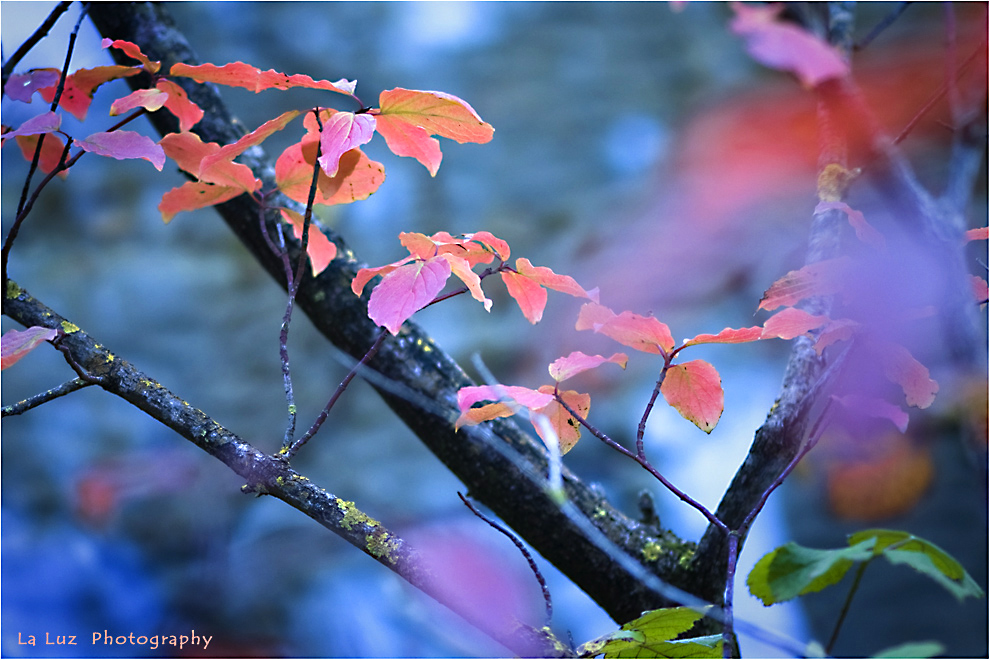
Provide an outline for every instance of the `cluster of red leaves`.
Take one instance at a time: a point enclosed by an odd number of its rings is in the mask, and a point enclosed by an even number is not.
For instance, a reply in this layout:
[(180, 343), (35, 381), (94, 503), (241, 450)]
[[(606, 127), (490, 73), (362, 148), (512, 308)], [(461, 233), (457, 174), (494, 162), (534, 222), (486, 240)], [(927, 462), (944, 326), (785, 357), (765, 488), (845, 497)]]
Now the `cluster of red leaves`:
[[(369, 159), (360, 149), (378, 131), (395, 154), (416, 158), (435, 176), (442, 158), (437, 135), (462, 143), (491, 141), (494, 130), (464, 101), (447, 93), (396, 88), (380, 94), (380, 107), (348, 112), (320, 108), (319, 117), (306, 113), (303, 138), (285, 150), (276, 161), (276, 186), (289, 198), (306, 205), (314, 170), (319, 165), (316, 203), (328, 206), (366, 199), (385, 181), (384, 166)], [(122, 130), (94, 134), (73, 143), (86, 151), (119, 159), (143, 158), (162, 170), (167, 156), (195, 180), (166, 192), (159, 206), (164, 221), (169, 222), (177, 213), (208, 207), (244, 194), (256, 194), (263, 184), (248, 167), (234, 159), (289, 124), (303, 112), (291, 110), (269, 121), (232, 144), (203, 143), (191, 130), (204, 114), (178, 85), (160, 74), (161, 63), (149, 60), (134, 43), (104, 39), (103, 48), (117, 48), (139, 62), (138, 66), (109, 66), (78, 70), (67, 77), (59, 105), (80, 120), (85, 118), (96, 89), (105, 82), (146, 72), (153, 77), (153, 88), (137, 90), (113, 102), (110, 115), (117, 115), (140, 107), (151, 113), (165, 108), (178, 118), (180, 131), (155, 142), (139, 133)], [(167, 75), (244, 88), (255, 92), (307, 88), (335, 92), (355, 99), (356, 82), (317, 80), (305, 75), (289, 75), (271, 70), (263, 71), (239, 61), (221, 66), (175, 64)], [(10, 130), (5, 125), (2, 139), (15, 138), (26, 160), (32, 159), (40, 135), (46, 135), (40, 159), (41, 170), (51, 173), (63, 161), (66, 143), (60, 136), (61, 116), (56, 112), (46, 112)], [(57, 69), (38, 69), (12, 76), (6, 88), (8, 97), (28, 103), (36, 91), (47, 103), (53, 101), (60, 75)], [(308, 252), (315, 275), (336, 256), (336, 247), (317, 232), (311, 232)], [(283, 217), (300, 235), (302, 223), (297, 211), (283, 208)]]

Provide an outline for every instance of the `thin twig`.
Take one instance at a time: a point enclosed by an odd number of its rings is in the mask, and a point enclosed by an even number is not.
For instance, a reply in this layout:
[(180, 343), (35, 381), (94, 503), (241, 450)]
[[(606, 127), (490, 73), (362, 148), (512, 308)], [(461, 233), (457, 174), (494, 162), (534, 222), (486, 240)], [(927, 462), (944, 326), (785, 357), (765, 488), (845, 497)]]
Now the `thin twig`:
[(383, 343), (388, 334), (387, 329), (382, 329), (375, 341), (365, 354), (344, 378), (310, 428), (306, 433), (293, 443), (286, 446), (279, 455), (286, 460), (291, 459), (299, 449), (311, 439), (319, 430), (334, 405), (356, 375), (375, 355)]
[(11, 405), (2, 407), (2, 417), (15, 415), (19, 415), (52, 400), (68, 394), (88, 386), (96, 384), (86, 380), (81, 377), (77, 377), (45, 392), (40, 393)]
[(667, 489), (684, 502), (697, 510), (713, 525), (725, 532), (729, 532), (728, 527), (703, 505), (682, 491), (665, 478), (645, 457), (627, 449), (591, 424), (571, 407), (564, 400), (559, 394), (555, 393), (555, 398), (562, 407), (583, 426), (596, 437), (610, 447), (635, 461), (664, 485)]
[(458, 495), (464, 504), (478, 517), (510, 539), (520, 551), (528, 562), (530, 568), (541, 587), (545, 603), (545, 625), (549, 626), (552, 620), (553, 608), (551, 596), (547, 583), (531, 554), (520, 540), (510, 531), (479, 511), (459, 490)]
[(7, 81), (15, 68), (31, 49), (45, 37), (58, 20), (62, 14), (66, 12), (71, 5), (71, 1), (63, 1), (56, 6), (45, 20), (2, 66), (2, 85), (0, 85), (0, 93), (4, 89)]
[(882, 32), (886, 29), (910, 6), (910, 2), (901, 2), (892, 10), (863, 38), (854, 44), (853, 49), (857, 51), (865, 48)]

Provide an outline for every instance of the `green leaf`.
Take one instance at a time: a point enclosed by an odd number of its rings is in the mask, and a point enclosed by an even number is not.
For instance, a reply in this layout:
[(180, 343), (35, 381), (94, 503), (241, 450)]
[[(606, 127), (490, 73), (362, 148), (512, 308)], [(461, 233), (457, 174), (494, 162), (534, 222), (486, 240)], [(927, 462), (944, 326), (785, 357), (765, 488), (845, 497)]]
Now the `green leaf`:
[(854, 562), (869, 561), (873, 556), (872, 547), (875, 539), (869, 538), (850, 547), (830, 550), (807, 548), (792, 542), (778, 548), (761, 558), (756, 564), (747, 578), (747, 584), (752, 595), (762, 600), (765, 606), (785, 601), (804, 594), (819, 591), (841, 580)]
[[(691, 629), (704, 614), (686, 607), (679, 607), (651, 611), (638, 618), (623, 625), (621, 630), (602, 646), (597, 653), (604, 653), (606, 658), (696, 658), (721, 656), (721, 636), (717, 635), (679, 640), (673, 638)], [(620, 636), (622, 632), (631, 633), (630, 637)]]
[(934, 641), (926, 641), (924, 642), (910, 642), (887, 648), (872, 656), (874, 658), (928, 658), (940, 655), (944, 652), (944, 646), (938, 642)]
[(945, 588), (960, 601), (968, 596), (979, 597), (983, 596), (983, 591), (957, 560), (936, 545), (926, 540), (904, 531), (880, 529), (870, 529), (857, 532), (849, 537), (849, 543), (853, 544), (869, 538), (877, 539), (872, 549), (875, 555), (882, 556), (892, 563), (906, 565), (933, 579)]

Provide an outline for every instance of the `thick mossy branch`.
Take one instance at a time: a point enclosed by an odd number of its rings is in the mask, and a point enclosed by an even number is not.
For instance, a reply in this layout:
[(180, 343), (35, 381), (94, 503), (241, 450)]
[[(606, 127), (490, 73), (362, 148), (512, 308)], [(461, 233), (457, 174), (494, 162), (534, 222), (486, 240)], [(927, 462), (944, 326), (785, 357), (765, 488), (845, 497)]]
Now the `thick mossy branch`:
[[(372, 381), (386, 402), (431, 451), (468, 487), (471, 496), (486, 505), (621, 623), (639, 616), (641, 612), (671, 604), (622, 567), (616, 558), (590, 541), (550, 497), (545, 489), (546, 460), (545, 449), (511, 422), (502, 421), (491, 426), (492, 434), (479, 430), (454, 430), (457, 389), (472, 383), (460, 367), (413, 323), (407, 323), (399, 336), (388, 339), (368, 366), (385, 378)], [(339, 257), (314, 280), (307, 271), (296, 301), (320, 331), (335, 345), (356, 358), (363, 356), (380, 331), (367, 316), (367, 297), (359, 298), (350, 291), (350, 282), (360, 265), (338, 235), (323, 230), (340, 247)], [(564, 480), (568, 496), (581, 512), (623, 551), (640, 561), (644, 569), (668, 582), (688, 589), (679, 579), (685, 543), (627, 518), (565, 469)], [(199, 63), (161, 3), (92, 3), (89, 8), (91, 18), (103, 36), (136, 42), (152, 60), (162, 60), (165, 72), (176, 62)], [(216, 207), (225, 221), (272, 277), (285, 286), (283, 264), (267, 245), (259, 227), (257, 203), (246, 195)], [(204, 141), (228, 144), (242, 135), (213, 87), (178, 78), (191, 99), (206, 111), (204, 118), (194, 129)], [(240, 157), (265, 183), (265, 190), (274, 189), (272, 164), (257, 147)], [(152, 122), (162, 135), (179, 129), (175, 120), (167, 111), (152, 113)], [(292, 260), (298, 259), (298, 241), (288, 240)], [(280, 219), (270, 211), (265, 219), (271, 230)], [(272, 204), (295, 205), (289, 200), (272, 198)], [(140, 88), (139, 76), (128, 81)]]
[[(300, 511), (445, 605), (443, 581), (428, 568), (415, 548), (359, 509), (354, 502), (342, 500), (295, 471), (284, 460), (263, 453), (178, 396), (97, 341), (77, 326), (36, 300), (14, 282), (9, 281), (6, 299), (6, 314), (24, 326), (40, 326), (63, 330), (64, 334), (58, 341), (60, 348), (104, 390), (122, 398), (221, 461), (246, 481), (244, 492), (276, 497)], [(480, 617), (473, 617), (468, 621), (520, 656), (558, 657), (564, 648), (544, 631), (521, 625), (506, 629)], [(463, 615), (454, 605), (452, 610)]]

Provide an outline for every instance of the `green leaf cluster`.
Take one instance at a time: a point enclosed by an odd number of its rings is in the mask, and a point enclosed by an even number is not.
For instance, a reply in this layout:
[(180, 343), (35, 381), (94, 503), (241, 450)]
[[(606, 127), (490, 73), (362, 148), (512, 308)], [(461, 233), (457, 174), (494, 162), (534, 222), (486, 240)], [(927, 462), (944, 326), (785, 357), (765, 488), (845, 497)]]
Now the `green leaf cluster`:
[(621, 629), (585, 644), (577, 649), (579, 657), (593, 657), (604, 654), (604, 658), (720, 658), (722, 654), (722, 635), (713, 635), (683, 639), (674, 639), (679, 635), (691, 629), (705, 614), (686, 607), (678, 607), (649, 611), (639, 618), (624, 624)]
[(931, 542), (903, 531), (879, 529), (867, 529), (848, 536), (849, 547), (825, 550), (804, 547), (792, 542), (773, 550), (758, 561), (747, 578), (747, 584), (751, 593), (766, 605), (782, 602), (804, 594), (816, 592), (840, 581), (854, 563), (870, 561), (880, 556), (893, 564), (906, 565), (931, 578), (960, 600), (969, 596), (982, 597), (984, 592), (959, 563), (946, 552)]

